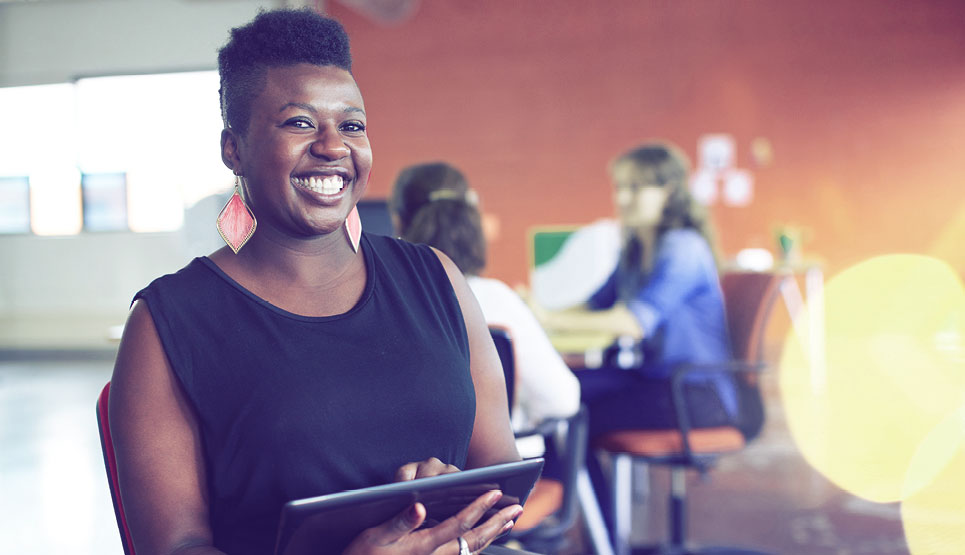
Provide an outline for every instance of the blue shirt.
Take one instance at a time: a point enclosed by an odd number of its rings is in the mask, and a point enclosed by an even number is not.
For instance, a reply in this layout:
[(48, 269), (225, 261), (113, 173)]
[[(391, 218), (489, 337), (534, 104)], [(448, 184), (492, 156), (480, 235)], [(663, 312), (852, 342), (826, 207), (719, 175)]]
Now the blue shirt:
[[(644, 332), (644, 364), (641, 370), (646, 375), (654, 377), (668, 377), (676, 365), (684, 363), (706, 364), (732, 360), (723, 299), (713, 254), (706, 240), (694, 229), (672, 229), (663, 234), (657, 243), (652, 270), (635, 295), (626, 301), (627, 307), (636, 317)], [(687, 378), (688, 382), (710, 382), (716, 385), (725, 409), (733, 417), (737, 412), (736, 392), (731, 376), (717, 373), (696, 373)], [(611, 308), (618, 300), (621, 273), (617, 268), (589, 301), (591, 309)]]

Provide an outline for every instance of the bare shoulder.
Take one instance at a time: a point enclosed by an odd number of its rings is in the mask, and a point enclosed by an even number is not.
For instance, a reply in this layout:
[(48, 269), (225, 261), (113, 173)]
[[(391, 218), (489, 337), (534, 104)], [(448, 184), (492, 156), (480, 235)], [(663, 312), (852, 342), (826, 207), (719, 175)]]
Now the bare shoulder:
[(453, 284), (455, 286), (457, 282), (465, 284), (465, 279), (462, 273), (450, 257), (440, 250), (434, 247), (430, 246), (432, 250), (439, 259), (443, 266), (450, 280)]
[(167, 362), (150, 309), (146, 301), (141, 298), (134, 302), (124, 327), (112, 378), (112, 389), (117, 390), (118, 386), (124, 386), (130, 381), (137, 381), (146, 377), (144, 372), (167, 370)]
[(172, 552), (178, 545), (210, 545), (211, 533), (207, 518), (206, 481), (200, 437), (194, 414), (169, 363), (147, 302), (139, 299), (131, 309), (122, 337), (112, 378), (109, 405), (109, 422), (117, 463), (120, 492), (129, 527), (140, 552)]
[(467, 319), (467, 323), (476, 318), (482, 319), (482, 315), (476, 299), (465, 277), (453, 261), (442, 251), (434, 247), (430, 247), (439, 259), (446, 272), (461, 307)]
[(149, 418), (168, 413), (172, 406), (180, 405), (180, 391), (156, 328), (148, 303), (140, 298), (133, 305), (124, 328), (111, 381), (110, 414), (124, 415), (123, 419), (111, 418), (112, 426), (124, 427), (136, 415)]

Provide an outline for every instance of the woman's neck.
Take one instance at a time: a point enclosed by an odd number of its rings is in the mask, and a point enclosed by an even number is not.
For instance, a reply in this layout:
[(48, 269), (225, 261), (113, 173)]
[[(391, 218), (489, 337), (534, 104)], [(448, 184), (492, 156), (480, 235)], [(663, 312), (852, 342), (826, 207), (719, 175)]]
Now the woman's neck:
[(651, 245), (655, 240), (657, 236), (657, 226), (636, 226), (632, 227), (624, 227), (624, 240), (625, 242), (634, 237), (644, 245), (647, 246)]
[(217, 251), (210, 257), (226, 274), (256, 295), (275, 305), (294, 313), (310, 316), (324, 316), (342, 313), (352, 308), (364, 289), (367, 275), (362, 251), (354, 252), (342, 229), (330, 234), (305, 241), (276, 241), (267, 233), (261, 237), (256, 233), (245, 247), (236, 255), (226, 247)]

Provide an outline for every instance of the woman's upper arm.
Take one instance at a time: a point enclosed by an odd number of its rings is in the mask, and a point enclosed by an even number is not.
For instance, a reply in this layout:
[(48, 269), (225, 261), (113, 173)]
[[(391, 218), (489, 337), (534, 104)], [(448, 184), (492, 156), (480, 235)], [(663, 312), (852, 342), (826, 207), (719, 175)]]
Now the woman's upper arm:
[(638, 317), (646, 335), (651, 335), (662, 320), (675, 312), (678, 307), (709, 279), (716, 280), (716, 269), (713, 259), (713, 255), (704, 239), (693, 230), (672, 230), (662, 238), (655, 253), (654, 265), (645, 285), (639, 291), (629, 307)]
[(111, 383), (109, 402), (109, 422), (116, 457), (121, 500), (137, 553), (219, 553), (210, 547), (212, 539), (208, 516), (204, 462), (199, 432), (194, 414), (168, 362), (146, 302), (138, 299), (131, 310), (121, 341)]
[(439, 257), (448, 275), (461, 307), (467, 330), (470, 352), (470, 365), (476, 396), (476, 414), (466, 467), (473, 468), (519, 460), (509, 418), (509, 410), (504, 377), (501, 364), (490, 333), (478, 304), (461, 272), (445, 254), (433, 249)]

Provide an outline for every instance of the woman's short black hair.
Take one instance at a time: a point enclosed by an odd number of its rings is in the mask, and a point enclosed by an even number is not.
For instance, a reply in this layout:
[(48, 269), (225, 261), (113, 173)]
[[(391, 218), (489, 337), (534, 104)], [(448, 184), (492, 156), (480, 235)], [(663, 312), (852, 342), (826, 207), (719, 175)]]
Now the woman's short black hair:
[(402, 170), (395, 181), (390, 202), (390, 209), (396, 217), (398, 236), (410, 242), (427, 244), (445, 252), (465, 275), (479, 275), (486, 265), (486, 244), (475, 192), (471, 190), (465, 177), (458, 169), (444, 162), (433, 162), (410, 166)]
[(251, 22), (231, 30), (229, 41), (218, 51), (218, 62), (220, 81), (220, 99), (222, 115), (225, 125), (245, 134), (249, 122), (251, 102), (261, 91), (264, 86), (267, 69), (306, 63), (322, 66), (332, 65), (351, 72), (352, 61), (348, 36), (339, 22), (321, 15), (309, 8), (297, 9), (261, 10)]

